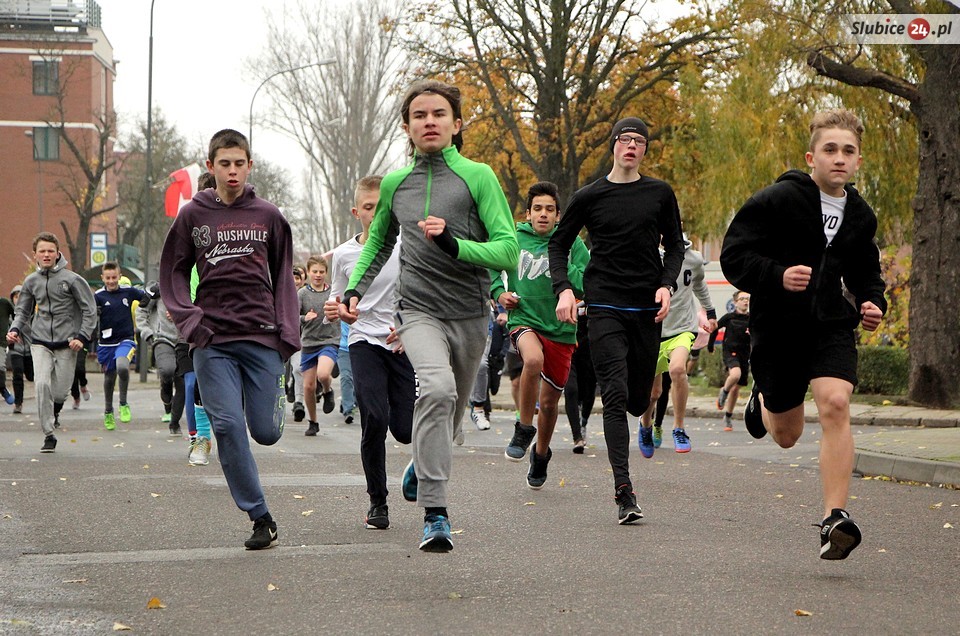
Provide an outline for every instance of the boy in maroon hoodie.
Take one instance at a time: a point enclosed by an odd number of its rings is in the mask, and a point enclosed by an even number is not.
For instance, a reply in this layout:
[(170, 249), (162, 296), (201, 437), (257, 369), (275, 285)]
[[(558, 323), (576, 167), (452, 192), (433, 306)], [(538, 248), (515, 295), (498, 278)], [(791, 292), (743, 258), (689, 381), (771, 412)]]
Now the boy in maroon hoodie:
[[(190, 343), (198, 384), (203, 387), (203, 399), (218, 445), (221, 466), (235, 503), (255, 522), (252, 536), (244, 543), (247, 549), (263, 549), (277, 545), (277, 526), (267, 508), (256, 465), (248, 443), (247, 432), (260, 444), (272, 445), (281, 438), (284, 420), (284, 361), (300, 348), (297, 294), (292, 275), (292, 240), (290, 227), (276, 206), (258, 197), (246, 181), (252, 166), (248, 140), (236, 130), (224, 129), (212, 136), (206, 166), (216, 179), (216, 189), (201, 190), (180, 212), (165, 240), (160, 263), (160, 286), (164, 291), (164, 301), (184, 339)], [(194, 265), (200, 278), (195, 299), (191, 299), (190, 278)]]

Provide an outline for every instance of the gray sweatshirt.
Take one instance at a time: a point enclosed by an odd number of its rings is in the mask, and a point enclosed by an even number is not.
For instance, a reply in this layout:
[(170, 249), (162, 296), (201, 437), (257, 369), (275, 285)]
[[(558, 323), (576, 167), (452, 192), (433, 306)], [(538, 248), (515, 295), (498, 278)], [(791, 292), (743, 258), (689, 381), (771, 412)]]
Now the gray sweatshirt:
[(33, 344), (42, 345), (52, 349), (65, 348), (71, 339), (78, 338), (87, 348), (97, 328), (97, 308), (93, 291), (82, 277), (67, 268), (67, 261), (61, 253), (53, 267), (47, 270), (39, 268), (24, 280), (16, 309), (16, 315), (11, 330), (19, 333), (29, 321), (32, 332)]
[(180, 334), (175, 324), (169, 316), (160, 296), (155, 296), (145, 303), (141, 302), (138, 306), (136, 312), (136, 327), (140, 331), (143, 341), (154, 345), (163, 342), (175, 347), (180, 339)]
[(710, 314), (715, 318), (715, 313), (705, 280), (704, 266), (705, 260), (700, 252), (687, 247), (677, 281), (677, 289), (671, 299), (669, 313), (663, 322), (661, 338), (665, 339), (687, 332), (697, 333), (699, 324), (697, 302)]

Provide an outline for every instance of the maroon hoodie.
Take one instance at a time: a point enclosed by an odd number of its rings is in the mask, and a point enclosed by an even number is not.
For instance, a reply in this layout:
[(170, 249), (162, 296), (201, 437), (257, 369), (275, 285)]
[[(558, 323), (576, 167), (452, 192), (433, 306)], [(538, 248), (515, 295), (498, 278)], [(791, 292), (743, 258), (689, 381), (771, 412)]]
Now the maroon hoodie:
[[(200, 192), (181, 209), (165, 240), (160, 261), (160, 286), (165, 304), (185, 340), (198, 347), (238, 340), (254, 341), (277, 351), (286, 359), (300, 348), (299, 327), (299, 304), (292, 272), (292, 238), (289, 224), (276, 206), (256, 196), (253, 186), (248, 184), (232, 205), (225, 205), (212, 187)], [(195, 300), (191, 299), (190, 277), (195, 265), (199, 276)]]

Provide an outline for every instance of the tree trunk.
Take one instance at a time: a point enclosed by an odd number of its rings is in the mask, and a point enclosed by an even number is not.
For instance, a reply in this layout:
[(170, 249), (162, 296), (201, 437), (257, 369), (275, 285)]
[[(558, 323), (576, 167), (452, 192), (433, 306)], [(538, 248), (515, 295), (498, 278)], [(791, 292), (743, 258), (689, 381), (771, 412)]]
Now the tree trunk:
[(960, 67), (960, 45), (929, 45), (924, 49), (928, 70), (920, 89), (920, 101), (912, 106), (917, 116), (920, 136), (919, 179), (914, 208), (914, 234), (909, 315), (910, 333), (910, 362), (909, 399), (933, 407), (951, 407), (960, 403), (960, 251), (960, 154), (960, 95), (957, 91), (957, 71)]

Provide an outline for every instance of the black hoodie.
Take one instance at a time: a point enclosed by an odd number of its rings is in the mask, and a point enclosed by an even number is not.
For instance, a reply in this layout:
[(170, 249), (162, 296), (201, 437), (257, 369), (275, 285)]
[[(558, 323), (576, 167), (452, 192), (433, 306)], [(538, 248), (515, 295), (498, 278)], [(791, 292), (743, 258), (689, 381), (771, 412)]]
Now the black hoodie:
[[(884, 296), (885, 285), (880, 273), (879, 253), (874, 237), (878, 226), (874, 212), (851, 185), (845, 186), (847, 198), (843, 220), (833, 241), (827, 245), (823, 227), (820, 190), (809, 174), (792, 169), (780, 176), (774, 184), (753, 195), (736, 214), (725, 235), (720, 261), (724, 275), (737, 288), (751, 293), (750, 322), (753, 338), (757, 337), (757, 326), (764, 333), (783, 333), (783, 329), (838, 328), (855, 328), (860, 320), (859, 308), (863, 302), (871, 301), (885, 313), (887, 306)], [(805, 265), (812, 268), (811, 282), (805, 291), (787, 292), (782, 285), (785, 269), (795, 265)], [(850, 301), (844, 294), (844, 285), (852, 297)]]

